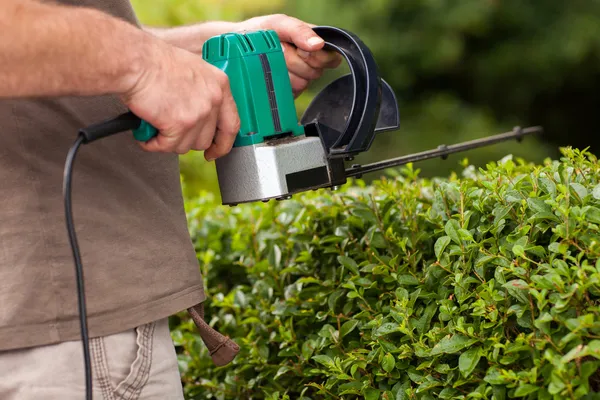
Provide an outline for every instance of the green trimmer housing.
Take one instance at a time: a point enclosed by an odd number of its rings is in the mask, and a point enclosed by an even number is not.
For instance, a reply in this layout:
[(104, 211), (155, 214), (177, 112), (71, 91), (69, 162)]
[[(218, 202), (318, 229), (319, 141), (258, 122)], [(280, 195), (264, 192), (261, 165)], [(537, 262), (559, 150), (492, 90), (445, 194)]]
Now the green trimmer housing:
[(270, 30), (245, 33), (229, 33), (211, 38), (203, 45), (203, 57), (206, 61), (224, 71), (228, 76), (232, 93), (237, 105), (241, 123), (241, 128), (234, 143), (235, 147), (260, 144), (267, 139), (284, 135), (298, 136), (304, 134), (304, 128), (299, 124), (290, 81), (281, 44), (276, 33)]

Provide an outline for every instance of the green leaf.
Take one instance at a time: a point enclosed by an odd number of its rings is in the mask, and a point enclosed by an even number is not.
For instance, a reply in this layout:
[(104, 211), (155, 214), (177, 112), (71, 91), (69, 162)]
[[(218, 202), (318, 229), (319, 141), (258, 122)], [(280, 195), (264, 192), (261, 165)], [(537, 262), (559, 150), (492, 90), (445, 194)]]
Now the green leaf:
[(453, 241), (460, 246), (461, 242), (460, 237), (458, 232), (460, 228), (458, 221), (451, 219), (446, 223), (445, 227), (445, 231), (446, 233), (451, 239)]
[(436, 355), (444, 353), (451, 354), (456, 353), (464, 348), (469, 346), (477, 342), (477, 339), (470, 338), (461, 334), (455, 334), (446, 336), (439, 341), (433, 348), (430, 353), (431, 356)]
[(355, 329), (359, 322), (356, 320), (350, 320), (348, 321), (347, 321), (341, 326), (340, 331), (340, 338), (342, 338)]
[(365, 397), (365, 400), (379, 400), (380, 398), (380, 392), (378, 389), (372, 388), (368, 388), (364, 389), (363, 393)]
[(568, 244), (564, 243), (553, 242), (548, 246), (548, 250), (554, 253), (565, 254), (568, 249)]
[(266, 360), (269, 358), (270, 351), (268, 346), (265, 344), (261, 344), (259, 345), (258, 346), (258, 355), (261, 359)]
[(596, 224), (600, 224), (600, 209), (596, 207), (590, 207), (587, 211), (585, 215), (586, 219), (591, 222)]
[(351, 258), (346, 256), (338, 256), (337, 258), (338, 262), (355, 274), (359, 276), (359, 271), (357, 263)]
[(416, 391), (416, 393), (422, 393), (427, 391), (435, 387), (441, 386), (442, 384), (440, 381), (430, 376), (427, 376), (424, 382), (420, 384)]
[(418, 285), (420, 282), (414, 276), (410, 275), (399, 275), (397, 281), (402, 285), (408, 285), (406, 286), (414, 285)]
[(480, 361), (481, 355), (480, 348), (476, 347), (477, 348), (472, 348), (462, 353), (459, 358), (459, 369), (464, 377), (468, 377), (472, 373), (474, 369)]
[(513, 245), (512, 251), (516, 256), (523, 257), (525, 256), (525, 252), (523, 246), (519, 245), (515, 245), (514, 247)]
[(357, 381), (351, 381), (353, 382), (348, 382), (340, 385), (339, 388), (339, 393), (340, 395), (347, 394), (358, 394), (360, 393), (363, 386), (361, 382)]
[(457, 389), (445, 387), (438, 395), (438, 398), (443, 399), (454, 399), (457, 394), (459, 393)]
[(270, 258), (270, 263), (276, 267), (279, 268), (281, 265), (281, 261), (282, 255), (280, 247), (277, 245), (273, 245), (272, 252), (272, 254)]
[(540, 186), (544, 188), (546, 192), (547, 192), (553, 197), (555, 196), (556, 192), (556, 184), (549, 179), (545, 178), (539, 178), (539, 180)]
[(544, 221), (553, 222), (560, 221), (560, 220), (554, 213), (548, 212), (539, 212), (535, 214), (530, 218), (530, 221)]
[(593, 188), (592, 194), (595, 199), (600, 200), (600, 183)]
[(247, 298), (245, 294), (242, 290), (239, 290), (235, 291), (235, 297), (234, 295), (236, 305), (237, 305), (243, 308), (248, 306), (248, 302)]
[(511, 296), (512, 296), (519, 300), (523, 303), (530, 303), (526, 293), (530, 286), (524, 280), (520, 279), (514, 279), (503, 284), (503, 287), (505, 287)]
[[(406, 380), (404, 383), (400, 385), (399, 383), (395, 385), (394, 390), (397, 386), (398, 389), (396, 393), (396, 397), (395, 400), (410, 400), (410, 399), (409, 395), (405, 392), (410, 388), (410, 381)], [(392, 400), (394, 399), (389, 399)]]
[(571, 187), (576, 193), (580, 200), (581, 199), (582, 200), (587, 196), (588, 192), (585, 186), (582, 185), (578, 183), (571, 183)]
[(338, 300), (342, 297), (343, 297), (346, 292), (347, 291), (341, 290), (335, 290), (328, 298), (328, 306), (330, 310), (330, 311), (334, 312)]
[(492, 215), (496, 216), (495, 217), (495, 222), (493, 223), (496, 223), (507, 216), (510, 211), (513, 207), (513, 205), (501, 206), (503, 205), (499, 205), (497, 206), (496, 206), (492, 212)]
[(387, 353), (383, 358), (382, 363), (382, 367), (385, 371), (389, 373), (390, 372), (394, 369), (395, 365), (395, 359), (393, 355), (389, 353)]
[(277, 379), (281, 376), (290, 371), (292, 369), (288, 366), (283, 366), (279, 368), (273, 379)]
[(312, 357), (313, 360), (325, 366), (329, 367), (333, 367), (334, 365), (333, 361), (329, 356), (325, 355), (316, 355)]
[(528, 198), (527, 201), (528, 204), (531, 209), (538, 213), (551, 213), (552, 211), (552, 207), (546, 203), (543, 199), (537, 198)]
[(506, 387), (504, 386), (494, 385), (493, 388), (493, 399), (496, 400), (505, 400), (506, 398)]
[(441, 255), (451, 241), (451, 238), (448, 236), (442, 236), (436, 240), (434, 247), (435, 254), (438, 260), (439, 260)]
[(385, 335), (399, 331), (399, 325), (394, 323), (384, 323), (376, 330), (376, 334), (382, 336), (380, 335)]
[(487, 370), (486, 376), (484, 377), (484, 381), (485, 381), (493, 385), (503, 385), (509, 382), (511, 380), (506, 378), (500, 369), (496, 367), (492, 367)]
[(474, 239), (472, 235), (468, 230), (464, 229), (459, 229), (458, 232), (459, 235), (462, 240), (469, 241), (471, 242), (475, 240)]
[(505, 199), (506, 201), (512, 203), (517, 203), (522, 201), (523, 200), (523, 196), (517, 191), (513, 190), (506, 192)]
[(335, 328), (332, 326), (328, 324), (324, 324), (319, 331), (318, 335), (324, 338), (328, 339), (332, 339), (335, 331)]
[(529, 384), (521, 384), (515, 391), (514, 395), (517, 397), (524, 397), (529, 395), (538, 391), (539, 389), (537, 386)]
[(352, 213), (361, 219), (368, 222), (375, 224), (377, 223), (377, 218), (373, 211), (373, 210), (365, 208), (357, 208), (352, 211)]
[(301, 352), (304, 359), (306, 360), (310, 359), (315, 350), (316, 346), (315, 342), (311, 340), (307, 340), (302, 343), (302, 347)]

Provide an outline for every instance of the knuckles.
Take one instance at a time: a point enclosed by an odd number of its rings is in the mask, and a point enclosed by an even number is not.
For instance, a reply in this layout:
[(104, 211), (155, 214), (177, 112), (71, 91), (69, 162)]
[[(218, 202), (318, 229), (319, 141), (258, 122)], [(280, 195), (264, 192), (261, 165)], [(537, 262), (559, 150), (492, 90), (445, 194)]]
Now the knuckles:
[(218, 68), (211, 65), (210, 64), (210, 68), (212, 69), (213, 74), (212, 78), (214, 78), (209, 81), (209, 83), (215, 83), (222, 89), (220, 90), (229, 89), (230, 84), (228, 75), (225, 72)]
[(204, 102), (203, 102), (198, 105), (197, 110), (197, 115), (195, 123), (196, 124), (208, 118), (211, 114), (214, 108), (212, 103)]
[(180, 117), (178, 125), (181, 130), (184, 131), (188, 131), (194, 128), (198, 122), (198, 115), (194, 113), (190, 112), (187, 112)]
[(261, 24), (265, 27), (269, 27), (282, 22), (290, 18), (287, 14), (281, 13), (277, 13), (267, 16), (264, 20), (264, 24)]
[(196, 144), (195, 149), (199, 151), (204, 151), (210, 148), (212, 144), (212, 137), (203, 137), (198, 140)]
[(211, 102), (212, 106), (217, 107), (221, 105), (223, 101), (224, 97), (223, 91), (219, 89), (221, 88), (217, 88), (211, 92)]

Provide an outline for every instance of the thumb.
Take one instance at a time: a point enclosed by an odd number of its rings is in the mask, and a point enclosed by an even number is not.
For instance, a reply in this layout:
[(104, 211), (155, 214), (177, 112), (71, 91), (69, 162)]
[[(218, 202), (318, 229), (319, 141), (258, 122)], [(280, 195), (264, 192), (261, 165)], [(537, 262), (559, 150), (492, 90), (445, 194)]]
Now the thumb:
[(277, 17), (272, 20), (271, 27), (278, 35), (281, 41), (285, 41), (293, 44), (302, 50), (310, 52), (320, 50), (324, 45), (324, 40), (316, 34), (312, 28), (312, 25), (292, 17), (286, 16)]

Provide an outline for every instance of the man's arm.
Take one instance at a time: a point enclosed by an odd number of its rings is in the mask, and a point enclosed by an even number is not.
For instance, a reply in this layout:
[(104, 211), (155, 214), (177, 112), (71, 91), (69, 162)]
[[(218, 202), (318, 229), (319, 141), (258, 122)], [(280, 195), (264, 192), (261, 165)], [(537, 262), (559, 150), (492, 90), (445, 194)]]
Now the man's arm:
[(228, 153), (239, 129), (240, 121), (226, 74), (194, 54), (171, 45), (132, 25), (92, 9), (45, 4), (34, 0), (4, 0), (0, 9), (0, 98), (116, 94), (132, 112), (158, 129), (158, 136), (139, 146), (148, 151), (184, 153), (190, 150), (204, 150), (206, 159), (215, 159)]
[(156, 38), (130, 24), (92, 9), (43, 3), (33, 0), (4, 0), (0, 9), (0, 97), (83, 95), (99, 95), (109, 93), (124, 93), (132, 87), (140, 74), (145, 57), (152, 52), (150, 43)]
[(203, 23), (170, 28), (163, 28), (144, 26), (144, 30), (155, 36), (164, 40), (172, 45), (182, 48), (197, 54), (201, 54), (203, 45), (207, 40), (214, 36), (229, 32), (240, 31), (240, 23), (221, 21), (210, 21)]

